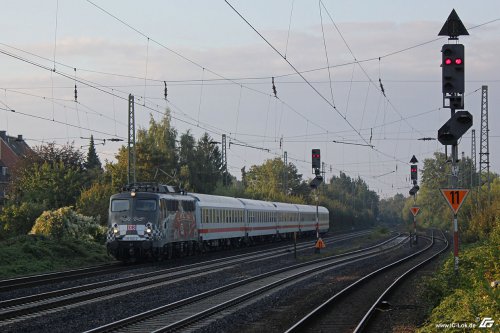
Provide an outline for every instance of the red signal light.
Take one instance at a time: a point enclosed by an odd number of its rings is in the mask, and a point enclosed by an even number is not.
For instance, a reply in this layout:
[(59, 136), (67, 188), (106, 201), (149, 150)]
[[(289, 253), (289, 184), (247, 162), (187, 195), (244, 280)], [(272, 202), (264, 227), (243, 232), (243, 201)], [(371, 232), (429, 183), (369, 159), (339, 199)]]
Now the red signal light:
[(457, 65), (461, 65), (462, 63), (462, 59), (460, 58), (456, 58), (455, 61), (456, 66)]
[(450, 65), (452, 62), (453, 61), (449, 58), (447, 58), (446, 57), (445, 62), (446, 65)]

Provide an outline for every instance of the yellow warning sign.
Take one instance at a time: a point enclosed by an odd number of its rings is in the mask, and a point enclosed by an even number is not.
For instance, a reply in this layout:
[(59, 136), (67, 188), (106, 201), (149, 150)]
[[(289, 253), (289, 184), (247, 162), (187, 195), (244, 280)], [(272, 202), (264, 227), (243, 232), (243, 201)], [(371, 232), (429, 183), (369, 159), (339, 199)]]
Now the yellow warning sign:
[(316, 249), (321, 249), (326, 247), (324, 241), (323, 242), (322, 238), (319, 238), (316, 243), (315, 246)]
[(455, 214), (457, 214), (460, 208), (463, 203), (469, 192), (469, 190), (467, 189), (441, 189), (441, 192), (452, 210)]
[(410, 210), (415, 218), (416, 214), (417, 215), (420, 209), (419, 207), (411, 207)]

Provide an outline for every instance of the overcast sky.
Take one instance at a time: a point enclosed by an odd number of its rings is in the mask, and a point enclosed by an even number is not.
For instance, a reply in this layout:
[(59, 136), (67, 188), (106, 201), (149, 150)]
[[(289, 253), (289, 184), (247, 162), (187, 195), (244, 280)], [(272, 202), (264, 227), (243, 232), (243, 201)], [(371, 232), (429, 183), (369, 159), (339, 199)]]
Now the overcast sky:
[[(310, 156), (311, 148), (320, 148), (328, 177), (344, 172), (353, 177), (361, 176), (382, 198), (409, 191), (409, 160), (414, 154), (421, 162), (444, 148), (438, 141), (423, 141), (418, 138), (437, 136), (437, 130), (450, 118), (450, 110), (442, 108), (441, 79), (441, 47), (449, 40), (436, 36), (454, 7), (471, 35), (459, 37), (465, 48), (466, 88), (465, 109), (473, 113), (479, 154), (481, 86), (488, 85), (491, 170), (499, 172), (499, 103), (500, 1), (322, 1), (289, 0), (275, 1), (228, 1), (263, 37), (256, 32), (224, 1), (81, 1), (19, 1), (4, 2), (0, 16), (2, 24), (0, 35), (0, 129), (14, 136), (22, 134), (32, 146), (47, 142), (73, 142), (78, 147), (87, 145), (91, 133), (96, 139), (127, 138), (127, 96), (135, 95), (136, 127), (147, 127), (150, 115), (158, 120), (167, 107), (172, 110), (173, 124), (180, 134), (188, 130), (197, 138), (206, 130), (217, 141), (223, 133), (228, 136), (228, 162), (231, 173), (240, 179), (240, 170), (287, 153), (289, 162), (294, 163), (305, 178), (311, 177)], [(121, 143), (108, 142), (97, 147), (102, 160), (113, 160)], [(459, 153), (471, 154), (471, 131), (459, 143)], [(168, 102), (164, 98), (164, 80), (168, 87)], [(272, 76), (277, 90), (276, 99), (272, 90)], [(379, 79), (383, 85), (385, 96), (381, 92)], [(74, 102), (75, 83), (78, 96)]]

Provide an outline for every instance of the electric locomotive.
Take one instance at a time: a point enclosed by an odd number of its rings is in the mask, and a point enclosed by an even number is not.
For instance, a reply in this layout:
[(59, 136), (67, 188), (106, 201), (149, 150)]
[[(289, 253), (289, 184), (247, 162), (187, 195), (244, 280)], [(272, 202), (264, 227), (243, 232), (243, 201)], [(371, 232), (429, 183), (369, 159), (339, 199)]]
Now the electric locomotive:
[(185, 195), (173, 187), (148, 183), (140, 183), (124, 187), (122, 192), (111, 196), (109, 211), (109, 228), (107, 236), (107, 246), (108, 252), (118, 259), (126, 261), (133, 261), (140, 258), (171, 256), (174, 250), (174, 244), (183, 249), (186, 244), (192, 244), (198, 240), (198, 234), (195, 217), (195, 203), (193, 198)]

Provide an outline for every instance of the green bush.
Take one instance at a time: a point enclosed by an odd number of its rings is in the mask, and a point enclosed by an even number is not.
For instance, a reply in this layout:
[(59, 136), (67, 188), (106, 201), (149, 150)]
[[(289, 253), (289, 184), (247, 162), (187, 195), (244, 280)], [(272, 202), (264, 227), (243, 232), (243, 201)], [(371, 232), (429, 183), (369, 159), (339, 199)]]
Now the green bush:
[(3, 207), (0, 216), (0, 231), (1, 238), (16, 236), (25, 235), (31, 230), (37, 217), (46, 209), (44, 204), (29, 202), (24, 202), (20, 205), (12, 204)]
[(30, 233), (30, 234), (50, 236), (56, 239), (71, 238), (75, 239), (88, 240), (100, 242), (104, 242), (105, 236), (106, 228), (99, 225), (95, 218), (85, 216), (75, 212), (71, 207), (63, 207), (53, 211), (45, 211), (38, 217)]
[(23, 235), (0, 241), (0, 278), (2, 279), (15, 276), (61, 270), (105, 263), (113, 261), (112, 257), (108, 256), (105, 247), (101, 244), (77, 239), (65, 238), (58, 240), (41, 235)]
[(489, 283), (500, 278), (500, 264), (498, 260), (500, 253), (497, 243), (487, 241), (480, 244), (471, 245), (460, 251), (459, 274), (454, 273), (454, 258), (450, 255), (439, 272), (427, 282), (428, 296), (435, 307), (432, 311), (426, 324), (417, 332), (435, 332), (436, 324), (464, 322), (478, 324), (478, 318), (493, 317), (500, 312), (500, 288), (492, 288)]

